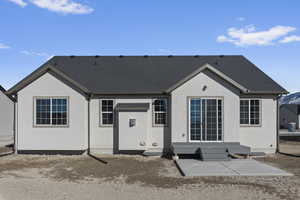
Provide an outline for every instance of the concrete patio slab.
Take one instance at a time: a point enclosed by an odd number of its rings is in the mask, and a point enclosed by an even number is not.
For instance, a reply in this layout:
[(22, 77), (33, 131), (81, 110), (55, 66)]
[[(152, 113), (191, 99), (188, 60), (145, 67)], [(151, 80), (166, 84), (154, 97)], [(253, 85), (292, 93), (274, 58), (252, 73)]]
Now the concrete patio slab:
[(193, 159), (181, 159), (176, 161), (177, 165), (185, 177), (186, 176), (290, 176), (293, 175), (282, 170), (254, 160), (250, 159), (245, 159), (226, 161), (201, 161)]
[(224, 166), (221, 162), (207, 161), (202, 161), (191, 159), (179, 159), (181, 160), (176, 160), (177, 164), (181, 170), (182, 173), (186, 176), (231, 176), (236, 174), (231, 170), (225, 167)]
[(223, 165), (232, 170), (238, 173), (239, 175), (244, 176), (290, 176), (293, 174), (288, 173), (283, 170), (277, 168), (258, 161), (251, 159), (247, 159), (243, 160), (233, 160), (230, 162), (222, 162)]

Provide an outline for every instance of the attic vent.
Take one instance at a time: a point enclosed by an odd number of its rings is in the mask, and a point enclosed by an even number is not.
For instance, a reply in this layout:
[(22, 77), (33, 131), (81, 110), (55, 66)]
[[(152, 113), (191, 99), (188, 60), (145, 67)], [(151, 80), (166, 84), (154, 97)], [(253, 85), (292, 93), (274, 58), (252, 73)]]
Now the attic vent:
[(222, 58), (225, 56), (223, 55), (218, 56), (221, 58)]
[(144, 58), (148, 58), (149, 56), (148, 55), (144, 55)]
[(196, 58), (197, 58), (200, 56), (198, 55), (193, 56)]
[(173, 56), (173, 55), (169, 55), (168, 58), (174, 57)]
[(71, 55), (70, 58), (75, 58), (75, 55)]
[(125, 56), (121, 55), (118, 57), (122, 58)]
[(97, 55), (96, 54), (95, 58), (99, 58), (101, 56)]
[(213, 63), (216, 65), (218, 65), (218, 62)]

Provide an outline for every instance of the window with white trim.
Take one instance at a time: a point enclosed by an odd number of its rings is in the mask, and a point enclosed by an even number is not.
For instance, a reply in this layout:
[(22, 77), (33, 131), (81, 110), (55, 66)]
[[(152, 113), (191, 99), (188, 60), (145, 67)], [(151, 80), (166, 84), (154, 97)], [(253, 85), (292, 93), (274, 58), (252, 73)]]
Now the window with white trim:
[(261, 115), (260, 113), (261, 109), (261, 103), (259, 99), (241, 99), (240, 102), (240, 124), (243, 125), (260, 125), (260, 121)]
[(38, 126), (67, 126), (68, 124), (68, 98), (62, 97), (37, 97), (39, 98), (35, 98), (35, 125)]
[(100, 112), (101, 120), (100, 124), (104, 126), (109, 126), (113, 125), (114, 120), (114, 100), (108, 99), (104, 99), (102, 100), (101, 101)]
[(167, 124), (167, 99), (156, 99), (154, 100), (153, 101), (153, 124), (159, 126), (166, 126)]

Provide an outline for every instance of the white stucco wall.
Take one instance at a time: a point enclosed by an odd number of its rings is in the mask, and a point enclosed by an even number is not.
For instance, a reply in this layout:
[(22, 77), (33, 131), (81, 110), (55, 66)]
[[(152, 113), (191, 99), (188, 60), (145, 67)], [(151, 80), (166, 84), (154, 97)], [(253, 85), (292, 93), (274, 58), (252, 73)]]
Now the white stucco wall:
[(266, 98), (262, 97), (261, 100), (261, 125), (257, 127), (245, 127), (241, 126), (239, 129), (240, 135), (240, 140), (241, 144), (246, 145), (251, 147), (251, 151), (263, 152), (270, 153), (274, 153), (276, 149), (276, 130), (277, 132), (276, 115), (277, 104), (275, 98)]
[(10, 99), (3, 93), (0, 90), (0, 140), (3, 139), (11, 138), (13, 135), (14, 116), (14, 102)]
[[(88, 111), (88, 104), (85, 97), (48, 73), (46, 73), (29, 85), (18, 92), (18, 101), (17, 132), (18, 136), (17, 141), (17, 146), (18, 150), (83, 150), (87, 149)], [(48, 97), (55, 96), (59, 97), (60, 96), (69, 98), (69, 127), (53, 127), (49, 128), (45, 127), (33, 127), (34, 121), (34, 96), (44, 96)]]
[[(114, 137), (114, 134), (116, 134), (116, 126), (112, 127), (104, 127), (100, 126), (100, 99), (92, 99), (90, 104), (91, 108), (91, 113), (90, 111), (91, 119), (91, 151), (101, 153), (113, 153), (114, 145), (119, 142), (114, 140), (118, 137)], [(103, 99), (115, 99), (115, 105), (119, 103), (149, 103), (150, 107), (147, 113), (147, 119), (148, 121), (146, 129), (147, 129), (147, 135), (146, 150), (163, 151), (164, 148), (169, 148), (170, 144), (170, 133), (168, 127), (158, 127), (152, 126), (152, 98), (150, 97), (117, 97), (111, 98), (107, 97), (103, 97)], [(157, 146), (153, 146), (153, 143), (157, 143)]]
[[(130, 111), (126, 112), (122, 111), (118, 113), (118, 122), (119, 130), (118, 128), (119, 136), (119, 149), (122, 150), (147, 150), (147, 146), (145, 146), (148, 142), (148, 136), (149, 124), (150, 120), (148, 118), (149, 116), (147, 112), (134, 112)], [(135, 119), (136, 121), (134, 126), (130, 126), (129, 120), (131, 119)], [(152, 144), (148, 144), (148, 146), (150, 145)]]
[[(240, 126), (240, 107), (239, 102), (240, 98), (239, 94), (235, 92), (235, 90), (229, 87), (224, 87), (224, 83), (220, 83), (205, 73), (201, 73), (196, 76), (179, 87), (172, 92), (172, 142), (188, 142), (189, 133), (188, 132), (188, 97), (223, 97), (224, 125), (224, 142), (239, 142), (243, 145), (250, 146), (252, 151), (257, 151), (269, 153), (274, 153), (276, 149), (276, 108), (277, 110), (276, 98), (272, 97), (257, 96), (253, 98), (261, 99), (261, 126), (252, 127), (250, 126)], [(208, 86), (206, 90), (202, 91), (204, 85)]]
[[(260, 127), (241, 127), (239, 123), (239, 103), (240, 97), (234, 88), (222, 83), (206, 73), (200, 73), (176, 89), (172, 93), (168, 103), (169, 107), (168, 116), (169, 122), (167, 127), (159, 127), (153, 126), (152, 117), (152, 101), (157, 97), (128, 96), (104, 97), (90, 100), (90, 142), (92, 152), (103, 153), (113, 153), (116, 142), (116, 126), (112, 127), (106, 127), (100, 126), (100, 99), (115, 99), (115, 104), (122, 103), (150, 103), (150, 108), (147, 114), (147, 133), (146, 150), (162, 151), (169, 148), (171, 142), (188, 142), (188, 97), (217, 97), (223, 99), (223, 116), (224, 114), (223, 128), (224, 142), (239, 142), (244, 145), (250, 146), (253, 151), (274, 152), (276, 147), (276, 100), (269, 98), (262, 98), (262, 122)], [(50, 74), (47, 73), (18, 92), (17, 115), (17, 146), (18, 150), (84, 150), (88, 148), (88, 103), (84, 96), (79, 93)], [(60, 128), (56, 127), (49, 128), (33, 127), (34, 113), (34, 103), (33, 99), (37, 96), (61, 96), (69, 98), (69, 126)], [(206, 90), (202, 90), (203, 86), (207, 86)]]
[[(200, 73), (173, 91), (171, 96), (172, 102), (172, 142), (188, 142), (189, 137), (188, 116), (188, 97), (219, 97), (223, 98), (223, 113), (224, 117), (223, 128), (224, 142), (239, 142), (239, 96), (227, 88), (204, 73)], [(207, 85), (207, 89), (203, 92), (202, 88)]]

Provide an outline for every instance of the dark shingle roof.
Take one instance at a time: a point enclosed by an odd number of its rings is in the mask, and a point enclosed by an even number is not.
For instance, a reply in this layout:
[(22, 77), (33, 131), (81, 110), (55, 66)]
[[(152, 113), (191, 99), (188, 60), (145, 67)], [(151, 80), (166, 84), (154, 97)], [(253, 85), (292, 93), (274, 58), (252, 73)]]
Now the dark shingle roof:
[(187, 77), (207, 63), (209, 64), (251, 92), (266, 93), (286, 93), (286, 90), (279, 85), (243, 56), (55, 56), (44, 65), (50, 65), (67, 76), (77, 83), (86, 88), (92, 93), (97, 94), (138, 94), (165, 93), (168, 89)]

